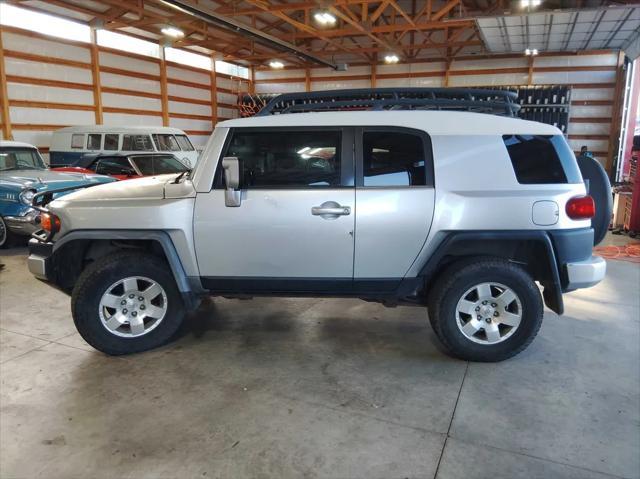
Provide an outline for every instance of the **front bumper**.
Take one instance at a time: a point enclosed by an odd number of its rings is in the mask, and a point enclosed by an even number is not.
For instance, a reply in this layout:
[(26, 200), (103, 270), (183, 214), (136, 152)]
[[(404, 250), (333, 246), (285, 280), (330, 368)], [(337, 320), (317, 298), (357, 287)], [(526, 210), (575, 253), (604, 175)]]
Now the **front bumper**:
[(593, 286), (601, 281), (605, 277), (606, 271), (606, 262), (601, 256), (592, 256), (585, 261), (571, 262), (566, 264), (566, 271), (568, 282), (567, 289), (572, 290), (582, 288), (587, 288)]
[(40, 212), (33, 210), (22, 216), (4, 216), (3, 218), (9, 230), (13, 233), (20, 235), (29, 235), (41, 229), (40, 224)]
[(31, 273), (39, 279), (48, 280), (50, 272), (50, 259), (53, 252), (53, 243), (44, 243), (32, 238), (29, 242), (29, 255), (27, 261), (28, 268)]

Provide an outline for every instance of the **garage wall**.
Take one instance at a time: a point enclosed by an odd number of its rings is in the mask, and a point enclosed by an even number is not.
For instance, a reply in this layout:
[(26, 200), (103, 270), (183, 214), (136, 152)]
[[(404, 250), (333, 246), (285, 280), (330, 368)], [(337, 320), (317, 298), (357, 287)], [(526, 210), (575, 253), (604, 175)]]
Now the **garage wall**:
[(572, 87), (572, 95), (568, 139), (573, 149), (578, 151), (582, 145), (587, 145), (603, 163), (610, 157), (610, 139), (616, 140), (612, 134), (612, 122), (615, 106), (619, 53), (611, 51), (596, 51), (577, 54), (543, 54), (536, 57), (526, 57), (522, 55), (502, 56), (498, 58), (469, 58), (457, 59), (448, 64), (443, 61), (434, 61), (388, 65), (366, 65), (350, 66), (347, 72), (335, 72), (327, 68), (268, 70), (255, 70), (255, 93), (275, 93), (350, 88), (389, 87), (459, 87), (521, 85), (568, 85)]
[[(197, 148), (202, 148), (217, 121), (237, 117), (237, 92), (248, 90), (248, 81), (223, 74), (146, 56), (81, 42), (66, 40), (3, 25), (0, 29), (1, 46), (0, 61), (5, 60), (0, 73), (6, 81), (6, 100), (10, 122), (10, 131), (14, 140), (27, 142), (38, 146), (46, 157), (50, 144), (51, 132), (65, 126), (98, 124), (113, 125), (167, 125), (185, 130)], [(8, 130), (2, 114), (3, 138)]]

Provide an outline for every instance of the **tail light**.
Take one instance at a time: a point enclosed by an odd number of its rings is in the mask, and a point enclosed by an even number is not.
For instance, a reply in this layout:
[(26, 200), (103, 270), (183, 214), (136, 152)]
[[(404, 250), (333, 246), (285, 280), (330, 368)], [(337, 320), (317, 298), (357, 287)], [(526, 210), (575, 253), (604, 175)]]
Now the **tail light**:
[(61, 222), (60, 224), (60, 219), (56, 216), (50, 213), (42, 213), (40, 220), (42, 228), (46, 231), (50, 233), (54, 233), (60, 230)]
[(592, 197), (587, 195), (588, 196), (580, 196), (571, 198), (566, 205), (566, 212), (569, 218), (576, 220), (582, 220), (594, 218), (596, 212), (595, 203)]

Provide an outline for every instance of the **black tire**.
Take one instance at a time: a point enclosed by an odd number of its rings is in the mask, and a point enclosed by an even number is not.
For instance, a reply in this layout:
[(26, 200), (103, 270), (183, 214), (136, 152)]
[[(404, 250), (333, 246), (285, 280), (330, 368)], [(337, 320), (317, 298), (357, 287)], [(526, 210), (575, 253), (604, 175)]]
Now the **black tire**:
[[(73, 290), (71, 301), (72, 314), (76, 328), (85, 341), (98, 350), (110, 355), (120, 355), (141, 352), (161, 346), (171, 339), (180, 326), (184, 318), (185, 312), (181, 296), (177, 288), (168, 264), (162, 258), (149, 254), (127, 251), (116, 253), (100, 258), (86, 268), (78, 279)], [(99, 314), (99, 307), (102, 296), (113, 283), (131, 276), (142, 276), (157, 282), (165, 291), (167, 299), (167, 311), (161, 322), (152, 330), (142, 336), (126, 338), (113, 334), (102, 324)]]
[(596, 208), (595, 216), (591, 219), (591, 224), (594, 231), (594, 246), (599, 244), (605, 237), (611, 222), (613, 206), (612, 190), (609, 178), (604, 168), (596, 159), (585, 156), (578, 156), (577, 161), (578, 165), (584, 180), (587, 186), (587, 192), (594, 200)]
[[(521, 352), (533, 341), (541, 326), (544, 308), (539, 289), (529, 274), (520, 266), (499, 258), (473, 258), (453, 264), (437, 279), (437, 283), (428, 298), (429, 318), (434, 332), (448, 351), (454, 356), (464, 360), (482, 362), (493, 362), (505, 360)], [(467, 291), (474, 286), (486, 282), (493, 282), (505, 285), (517, 295), (522, 305), (522, 318), (520, 324), (510, 337), (496, 344), (479, 344), (467, 338), (459, 329), (456, 317), (456, 309), (458, 302)]]

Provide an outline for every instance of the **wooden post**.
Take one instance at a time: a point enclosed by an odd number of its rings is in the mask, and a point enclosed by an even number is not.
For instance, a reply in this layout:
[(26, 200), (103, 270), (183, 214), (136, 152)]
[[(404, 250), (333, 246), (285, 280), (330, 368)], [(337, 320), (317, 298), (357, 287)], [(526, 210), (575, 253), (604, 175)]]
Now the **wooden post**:
[(254, 67), (250, 67), (250, 79), (248, 83), (248, 91), (251, 95), (255, 94), (255, 71)]
[(374, 60), (371, 64), (371, 88), (376, 88), (377, 78), (377, 52), (374, 56)]
[(311, 90), (311, 77), (310, 68), (306, 68), (305, 71), (305, 90), (306, 92), (310, 92)]
[(618, 57), (616, 76), (616, 82), (615, 86), (609, 137), (608, 142), (608, 148), (605, 169), (611, 178), (614, 173), (613, 168), (614, 157), (616, 153), (617, 140), (620, 132), (624, 90), (626, 81), (624, 65), (624, 60), (625, 56), (623, 52), (619, 52)]
[(529, 58), (528, 63), (528, 76), (527, 85), (530, 86), (533, 84), (534, 62), (534, 58), (535, 58), (532, 54)]
[(101, 94), (100, 64), (99, 57), (99, 52), (96, 39), (96, 32), (95, 28), (91, 28), (90, 33), (91, 44), (90, 48), (92, 77), (93, 93), (94, 104), (95, 122), (97, 126), (103, 124), (103, 108)]
[(216, 65), (215, 56), (211, 55), (212, 68), (210, 74), (210, 89), (211, 111), (211, 116), (212, 128), (214, 128), (218, 121), (218, 117), (217, 84)]
[(168, 94), (167, 77), (167, 71), (164, 46), (160, 43), (160, 80), (161, 100), (162, 116), (163, 126), (169, 126), (170, 121), (169, 114)]
[(2, 31), (0, 28), (0, 114), (2, 122), (2, 128), (3, 138), (6, 140), (13, 140), (10, 115), (9, 110), (9, 103), (5, 65), (4, 58), (4, 52), (2, 40)]
[(450, 75), (450, 71), (453, 60), (449, 59), (447, 59), (446, 63), (445, 76), (444, 83), (444, 87), (449, 87)]

